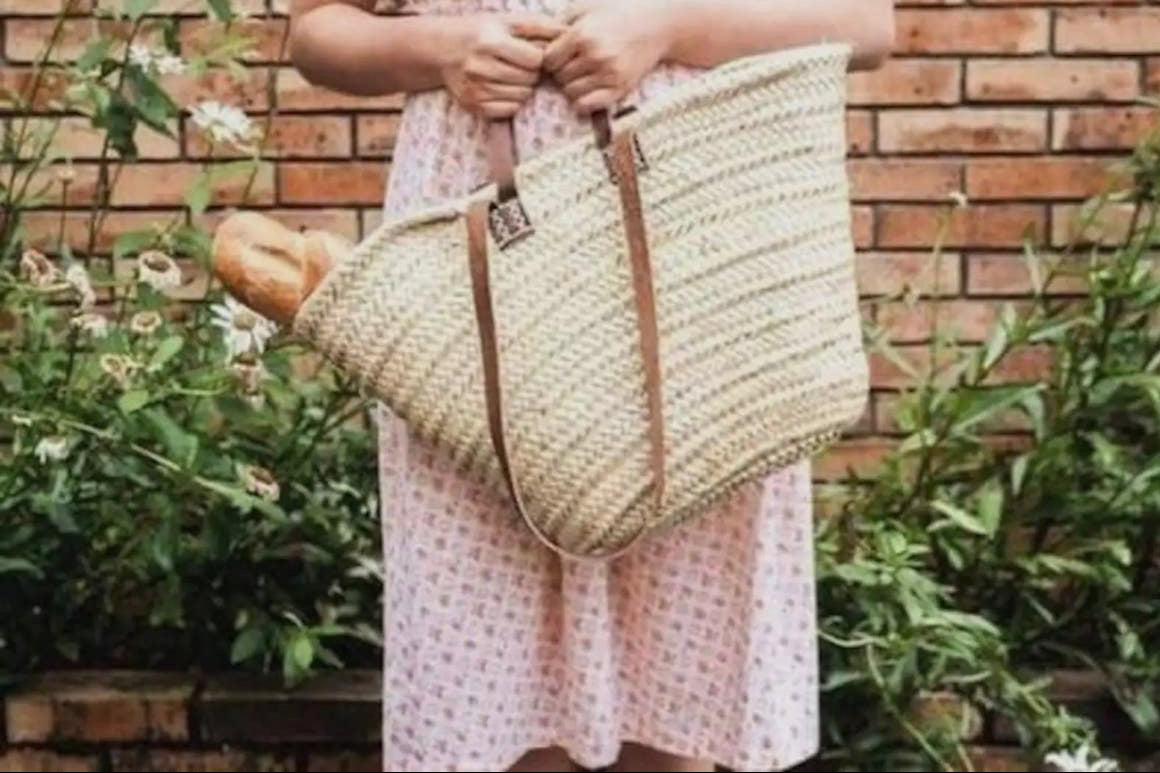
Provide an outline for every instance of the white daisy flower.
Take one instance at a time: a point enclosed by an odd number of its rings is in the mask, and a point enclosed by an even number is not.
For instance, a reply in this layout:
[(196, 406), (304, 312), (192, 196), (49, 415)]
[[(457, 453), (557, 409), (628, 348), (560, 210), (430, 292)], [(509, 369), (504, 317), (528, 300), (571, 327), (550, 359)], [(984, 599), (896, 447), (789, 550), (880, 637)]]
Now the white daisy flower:
[(152, 310), (136, 312), (131, 318), (129, 324), (129, 329), (134, 333), (147, 336), (151, 335), (159, 329), (163, 322), (163, 320), (159, 312)]
[(70, 321), (71, 326), (95, 338), (103, 338), (107, 336), (109, 331), (109, 324), (107, 318), (100, 314), (89, 312), (74, 315)]
[(231, 296), (227, 296), (224, 303), (214, 304), (211, 308), (213, 324), (223, 329), (223, 335), (228, 352), (228, 361), (247, 353), (260, 353), (264, 351), (266, 343), (277, 331), (277, 325), (243, 305)]
[(249, 466), (243, 469), (243, 481), (247, 491), (270, 501), (276, 501), (281, 493), (279, 484), (270, 471), (264, 468), (255, 466)]
[(65, 279), (68, 283), (79, 296), (79, 304), (82, 309), (88, 309), (96, 303), (96, 295), (91, 283), (89, 275), (84, 265), (79, 263), (72, 263), (65, 273)]
[(127, 385), (133, 372), (141, 368), (141, 364), (130, 358), (119, 354), (105, 353), (99, 359), (99, 365), (102, 371), (123, 388)]
[(69, 449), (67, 439), (61, 436), (48, 436), (40, 440), (34, 448), (34, 453), (40, 463), (43, 464), (50, 461), (60, 461), (67, 458)]
[(159, 75), (176, 75), (181, 74), (186, 71), (187, 66), (186, 62), (179, 56), (166, 52), (154, 57), (154, 66)]
[(153, 52), (147, 47), (139, 43), (135, 43), (129, 47), (128, 56), (128, 61), (132, 64), (144, 70), (151, 69), (153, 58)]
[(206, 101), (193, 106), (191, 113), (192, 121), (215, 142), (244, 146), (254, 139), (257, 127), (248, 115), (238, 107), (215, 101)]
[(1112, 773), (1119, 770), (1118, 763), (1113, 760), (1096, 756), (1095, 752), (1086, 744), (1073, 751), (1058, 751), (1046, 755), (1044, 761), (1061, 771), (1068, 772), (1090, 771), (1094, 773)]
[(36, 288), (44, 288), (61, 281), (62, 277), (58, 268), (40, 251), (35, 249), (26, 249), (22, 255), (20, 263), (20, 270), (21, 276)]
[(269, 374), (264, 365), (253, 352), (242, 352), (230, 364), (229, 369), (237, 380), (239, 394), (255, 409), (262, 407), (264, 403), (264, 394), (262, 390), (262, 384)]
[(179, 287), (182, 282), (181, 270), (175, 261), (167, 254), (158, 250), (150, 250), (140, 254), (137, 263), (139, 281), (150, 286), (155, 290), (162, 291)]

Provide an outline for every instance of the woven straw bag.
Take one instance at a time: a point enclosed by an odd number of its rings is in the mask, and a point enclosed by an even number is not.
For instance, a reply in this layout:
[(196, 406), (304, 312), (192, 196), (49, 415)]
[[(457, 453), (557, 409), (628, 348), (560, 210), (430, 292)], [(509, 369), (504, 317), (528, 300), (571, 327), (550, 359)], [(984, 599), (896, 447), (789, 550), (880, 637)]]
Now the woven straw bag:
[(740, 60), (709, 71), (612, 121), (598, 119), (594, 136), (562, 144), (512, 167), (510, 127), (492, 127), (492, 183), (456, 201), (383, 224), (332, 270), (301, 308), (294, 328), (337, 365), (356, 376), (423, 440), (440, 448), (469, 478), (508, 492), (530, 528), (553, 548), (571, 556), (604, 557), (620, 552), (640, 537), (699, 515), (739, 487), (819, 451), (862, 413), (867, 387), (867, 366), (858, 311), (845, 158), (844, 106), (848, 46), (824, 43)]

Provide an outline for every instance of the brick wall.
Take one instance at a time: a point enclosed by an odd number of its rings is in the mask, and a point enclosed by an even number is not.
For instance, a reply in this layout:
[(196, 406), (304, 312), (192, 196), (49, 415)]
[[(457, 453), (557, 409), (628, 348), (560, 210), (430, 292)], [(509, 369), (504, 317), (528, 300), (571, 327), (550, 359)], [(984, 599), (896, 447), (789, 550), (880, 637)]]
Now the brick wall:
[[(1017, 250), (1026, 228), (1056, 245), (1064, 241), (1077, 203), (1100, 188), (1107, 162), (1121, 155), (1153, 122), (1153, 111), (1137, 102), (1147, 91), (1160, 91), (1160, 5), (1142, 0), (907, 0), (898, 4), (897, 56), (878, 72), (852, 76), (848, 124), (862, 290), (868, 295), (889, 295), (909, 284), (929, 296), (925, 302), (945, 304), (967, 339), (980, 338), (1002, 301), (1017, 297), (1029, 287)], [(273, 118), (275, 164), (255, 182), (254, 201), (290, 223), (328, 228), (355, 238), (375, 225), (401, 104), (400, 98), (354, 99), (312, 88), (279, 58), (288, 0), (239, 0), (238, 7), (251, 12), (271, 11), (277, 18), (251, 22), (259, 40), (247, 85), (230, 84), (224, 78), (178, 79), (174, 87), (185, 102), (212, 95)], [(181, 143), (142, 139), (143, 161), (127, 173), (98, 243), (106, 248), (118, 230), (138, 228), (175, 206), (205, 151), (182, 126)], [(46, 34), (60, 0), (0, 0), (0, 85), (18, 85)], [(822, 478), (872, 466), (887, 446), (889, 390), (901, 384), (901, 374), (883, 359), (874, 360), (875, 394), (859, 432), (817, 464)], [(912, 357), (921, 358), (928, 326), (926, 310), (883, 301), (870, 310)], [(92, 166), (84, 163), (98, 148), (79, 121), (65, 133), (80, 170), (69, 205), (82, 208), (93, 187)], [(949, 238), (950, 255), (935, 277), (928, 250), (950, 191), (965, 191), (972, 205), (956, 213)], [(52, 212), (31, 215), (29, 225), (33, 238), (48, 239), (58, 221)], [(84, 42), (88, 21), (78, 16), (64, 32), (73, 49)], [(204, 21), (187, 16), (179, 28), (183, 39), (196, 40)], [(1040, 363), (1034, 356), (1012, 362), (1013, 375), (1032, 373)], [(181, 0), (162, 0), (158, 8), (169, 11), (191, 7)]]

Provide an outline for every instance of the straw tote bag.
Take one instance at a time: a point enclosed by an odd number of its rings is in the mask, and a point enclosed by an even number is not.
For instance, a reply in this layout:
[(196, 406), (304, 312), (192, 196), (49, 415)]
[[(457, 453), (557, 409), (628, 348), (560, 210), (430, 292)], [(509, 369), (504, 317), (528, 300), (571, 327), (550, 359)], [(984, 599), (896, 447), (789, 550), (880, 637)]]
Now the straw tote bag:
[(293, 327), (337, 366), (353, 374), (421, 439), (441, 449), (468, 478), (507, 492), (530, 529), (557, 551), (582, 558), (615, 556), (639, 538), (701, 514), (739, 487), (819, 451), (862, 413), (868, 375), (857, 301), (845, 155), (844, 107), (848, 45), (820, 44), (739, 60), (705, 72), (616, 119), (597, 115), (593, 136), (563, 143), (515, 166), (510, 124), (490, 126), (490, 184), (460, 199), (382, 224), (330, 272), (300, 310)]

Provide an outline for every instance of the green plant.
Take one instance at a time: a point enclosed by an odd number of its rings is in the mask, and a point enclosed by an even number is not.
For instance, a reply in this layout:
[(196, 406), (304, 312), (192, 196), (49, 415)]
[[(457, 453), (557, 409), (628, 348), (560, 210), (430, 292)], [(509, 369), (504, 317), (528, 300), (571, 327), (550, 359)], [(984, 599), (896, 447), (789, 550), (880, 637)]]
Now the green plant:
[[(181, 107), (166, 88), (173, 76), (194, 77), (214, 69), (239, 73), (249, 37), (226, 0), (210, 0), (203, 7), (217, 24), (197, 50), (181, 50), (174, 17), (150, 15), (156, 0), (125, 0), (74, 62), (59, 61), (63, 12), (24, 90), (3, 95), (9, 115), (3, 124), (0, 243), (0, 656), (0, 675), (68, 664), (279, 668), (293, 681), (320, 664), (373, 663), (377, 659), (380, 588), (374, 464), (367, 403), (353, 386), (205, 279), (208, 274), (207, 212), (223, 181), (242, 179), (243, 200), (262, 164), (263, 127), (235, 108), (211, 102)], [(201, 133), (211, 156), (189, 187), (184, 213), (161, 217), (147, 229), (118, 234), (109, 254), (101, 253), (100, 241), (123, 168), (136, 161), (140, 132), (155, 132), (179, 143), (175, 125), (188, 112), (189, 130)], [(43, 206), (72, 201), (72, 187), (83, 173), (95, 182), (81, 229), (62, 209), (56, 233), (39, 250), (31, 246), (25, 220)], [(83, 114), (101, 141), (95, 163), (73, 163), (56, 152), (62, 122)], [(51, 114), (38, 118), (32, 109), (47, 99)]]
[[(1153, 261), (1157, 230), (1160, 141), (1159, 133), (1141, 144), (1118, 177), (1128, 184), (1089, 202), (1072, 246), (1051, 256), (1029, 239), (1024, 254), (1035, 295), (1023, 310), (1006, 307), (982, 346), (963, 345), (945, 320), (937, 320), (921, 366), (871, 332), (880, 351), (913, 377), (913, 386), (898, 396), (893, 415), (898, 440), (883, 466), (870, 476), (850, 475), (840, 512), (821, 527), (819, 562), (830, 757), (861, 769), (971, 769), (957, 733), (923, 733), (909, 713), (917, 697), (945, 689), (1010, 716), (1028, 747), (1040, 753), (1092, 743), (1091, 728), (1050, 704), (1033, 676), (1061, 666), (1101, 669), (1143, 734), (1156, 738), (1160, 720), (1153, 697), (1160, 669), (1160, 600), (1154, 592), (1160, 512), (1160, 331), (1155, 322), (1160, 283)], [(1043, 362), (1041, 380), (1013, 380), (1003, 374), (1019, 359)], [(1123, 234), (1110, 227), (1128, 211)]]

